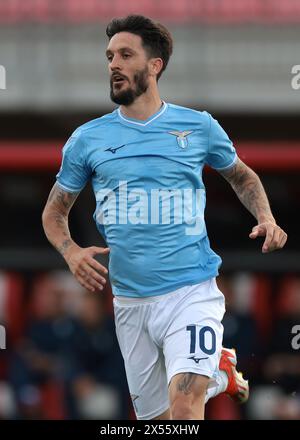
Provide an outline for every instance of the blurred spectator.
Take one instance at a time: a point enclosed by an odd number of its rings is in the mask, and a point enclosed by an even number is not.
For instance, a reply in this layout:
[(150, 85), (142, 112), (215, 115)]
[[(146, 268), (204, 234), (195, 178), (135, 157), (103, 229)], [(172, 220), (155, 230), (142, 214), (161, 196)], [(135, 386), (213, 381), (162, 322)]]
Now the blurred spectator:
[[(243, 372), (245, 378), (249, 379), (251, 387), (256, 382), (258, 370), (258, 357), (260, 350), (258, 332), (258, 324), (254, 313), (255, 303), (255, 291), (257, 283), (255, 277), (246, 273), (241, 273), (230, 277), (222, 275), (218, 278), (218, 285), (225, 297), (226, 305), (226, 312), (223, 319), (224, 332), (223, 343), (223, 347), (233, 348), (237, 350), (238, 358), (238, 370)], [(238, 419), (245, 418), (245, 406), (240, 407), (235, 404), (226, 396), (219, 396), (215, 399), (212, 399), (209, 403), (207, 412), (208, 418), (217, 419)]]
[(297, 351), (292, 345), (292, 328), (300, 322), (300, 277), (288, 277), (282, 283), (276, 306), (273, 333), (268, 345), (268, 354), (265, 360), (263, 370), (264, 382), (268, 384), (253, 390), (250, 403), (250, 414), (252, 418), (259, 419), (283, 419), (288, 420), (300, 418), (300, 363), (299, 348)]
[(218, 279), (218, 284), (225, 297), (226, 305), (226, 312), (223, 319), (224, 332), (223, 347), (236, 348), (238, 355), (239, 371), (243, 371), (246, 377), (253, 377), (256, 368), (255, 359), (260, 352), (257, 321), (253, 312), (253, 305), (255, 282), (253, 275), (249, 275), (244, 273), (230, 277), (220, 276)]
[(29, 322), (23, 338), (11, 355), (9, 374), (9, 378), (15, 392), (18, 407), (19, 417), (32, 419), (47, 418), (86, 418), (105, 419), (128, 418), (128, 391), (123, 362), (116, 339), (113, 319), (106, 311), (104, 304), (105, 299), (103, 294), (92, 296), (85, 292), (74, 280), (70, 274), (63, 272), (40, 277), (35, 284), (29, 304)]
[[(18, 344), (12, 355), (9, 376), (15, 392), (21, 417), (28, 418), (39, 418), (49, 416), (43, 413), (43, 398), (49, 394), (49, 387), (51, 382), (57, 391), (57, 397), (61, 395), (60, 386), (63, 376), (64, 353), (72, 334), (73, 326), (71, 318), (66, 311), (64, 305), (64, 291), (50, 276), (44, 276), (36, 285), (31, 299), (29, 323), (25, 332), (23, 340)], [(64, 416), (64, 409), (62, 405), (62, 399), (61, 398), (53, 415), (56, 419)]]
[(269, 353), (264, 368), (265, 375), (268, 380), (275, 381), (282, 387), (285, 392), (292, 393), (296, 391), (300, 391), (299, 381), (300, 377), (300, 360), (299, 351), (292, 347), (292, 337), (293, 339), (292, 329), (295, 325), (300, 323), (300, 277), (287, 278), (282, 284), (277, 303), (276, 318), (272, 338), (269, 345)]
[(250, 399), (246, 409), (248, 409), (247, 414), (249, 419), (258, 420), (296, 420), (300, 419), (300, 404), (299, 393), (294, 392), (288, 395), (284, 391), (280, 386), (275, 383), (272, 385), (263, 385), (253, 388), (250, 394)]
[(75, 330), (72, 336), (69, 353), (70, 359), (68, 381), (70, 385), (70, 394), (74, 397), (73, 416), (77, 418), (102, 419), (127, 419), (129, 410), (128, 405), (128, 391), (123, 362), (115, 334), (114, 322), (112, 318), (106, 314), (104, 307), (105, 297), (101, 294), (97, 295), (86, 294), (83, 299), (79, 317), (75, 322)]

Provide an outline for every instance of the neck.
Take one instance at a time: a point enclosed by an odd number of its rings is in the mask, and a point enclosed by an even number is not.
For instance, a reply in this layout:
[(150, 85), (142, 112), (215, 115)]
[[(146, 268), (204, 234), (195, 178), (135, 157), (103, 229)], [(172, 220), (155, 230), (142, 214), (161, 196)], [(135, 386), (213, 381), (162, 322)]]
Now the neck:
[(140, 120), (146, 120), (158, 111), (162, 105), (162, 101), (160, 97), (157, 89), (155, 90), (148, 90), (143, 94), (137, 98), (131, 105), (127, 106), (121, 105), (120, 108), (122, 114), (128, 117)]

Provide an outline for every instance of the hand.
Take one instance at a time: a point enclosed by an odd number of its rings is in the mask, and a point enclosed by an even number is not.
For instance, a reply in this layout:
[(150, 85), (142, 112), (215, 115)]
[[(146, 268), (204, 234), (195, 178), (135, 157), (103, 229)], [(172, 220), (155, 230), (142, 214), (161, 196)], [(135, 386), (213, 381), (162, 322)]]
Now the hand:
[(92, 292), (99, 290), (103, 290), (106, 280), (103, 275), (108, 273), (107, 269), (93, 258), (96, 254), (107, 254), (110, 252), (110, 248), (105, 248), (93, 246), (92, 247), (84, 248), (74, 245), (68, 249), (64, 256), (67, 263), (71, 271), (79, 283), (88, 290)]
[(254, 239), (259, 236), (265, 236), (266, 238), (263, 244), (262, 249), (262, 253), (266, 253), (271, 252), (275, 250), (283, 248), (287, 240), (287, 235), (276, 223), (272, 222), (264, 222), (253, 227), (252, 231), (249, 235), (250, 239)]

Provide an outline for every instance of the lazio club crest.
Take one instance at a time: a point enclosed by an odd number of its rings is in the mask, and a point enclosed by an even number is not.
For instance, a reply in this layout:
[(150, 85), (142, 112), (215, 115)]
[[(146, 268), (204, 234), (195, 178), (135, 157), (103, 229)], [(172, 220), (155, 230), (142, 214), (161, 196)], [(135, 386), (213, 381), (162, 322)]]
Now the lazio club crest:
[(174, 135), (176, 137), (178, 145), (180, 148), (185, 149), (188, 147), (188, 141), (187, 136), (193, 132), (194, 131), (182, 131), (184, 132), (176, 131), (171, 131), (167, 133)]

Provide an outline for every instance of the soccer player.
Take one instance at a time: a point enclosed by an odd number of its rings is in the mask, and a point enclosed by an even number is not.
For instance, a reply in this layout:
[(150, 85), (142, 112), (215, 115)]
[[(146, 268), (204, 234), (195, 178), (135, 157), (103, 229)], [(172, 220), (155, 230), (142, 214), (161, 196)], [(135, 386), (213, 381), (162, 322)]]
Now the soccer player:
[[(236, 355), (234, 351), (222, 349), (224, 298), (216, 283), (221, 259), (210, 247), (204, 220), (205, 190), (202, 178), (202, 170), (205, 164), (215, 169), (230, 183), (240, 200), (258, 221), (250, 234), (250, 238), (265, 236), (262, 253), (270, 252), (283, 247), (288, 236), (276, 223), (259, 177), (238, 158), (235, 149), (224, 130), (209, 113), (193, 110), (162, 101), (158, 88), (158, 80), (166, 68), (172, 52), (172, 37), (166, 28), (143, 16), (130, 16), (110, 21), (106, 31), (109, 41), (106, 53), (110, 78), (110, 97), (119, 107), (111, 113), (91, 121), (77, 128), (64, 147), (62, 164), (43, 213), (43, 226), (49, 241), (62, 255), (79, 283), (92, 292), (102, 291), (108, 270), (95, 259), (97, 254), (109, 254), (109, 276), (113, 291), (116, 332), (124, 360), (129, 388), (138, 419), (203, 419), (205, 402), (211, 397), (221, 392), (226, 392), (237, 401), (247, 400), (248, 384), (236, 371)], [(78, 195), (90, 179), (96, 198), (95, 220), (99, 231), (107, 244), (105, 248), (93, 246), (82, 248), (72, 240), (68, 226), (68, 214)]]

